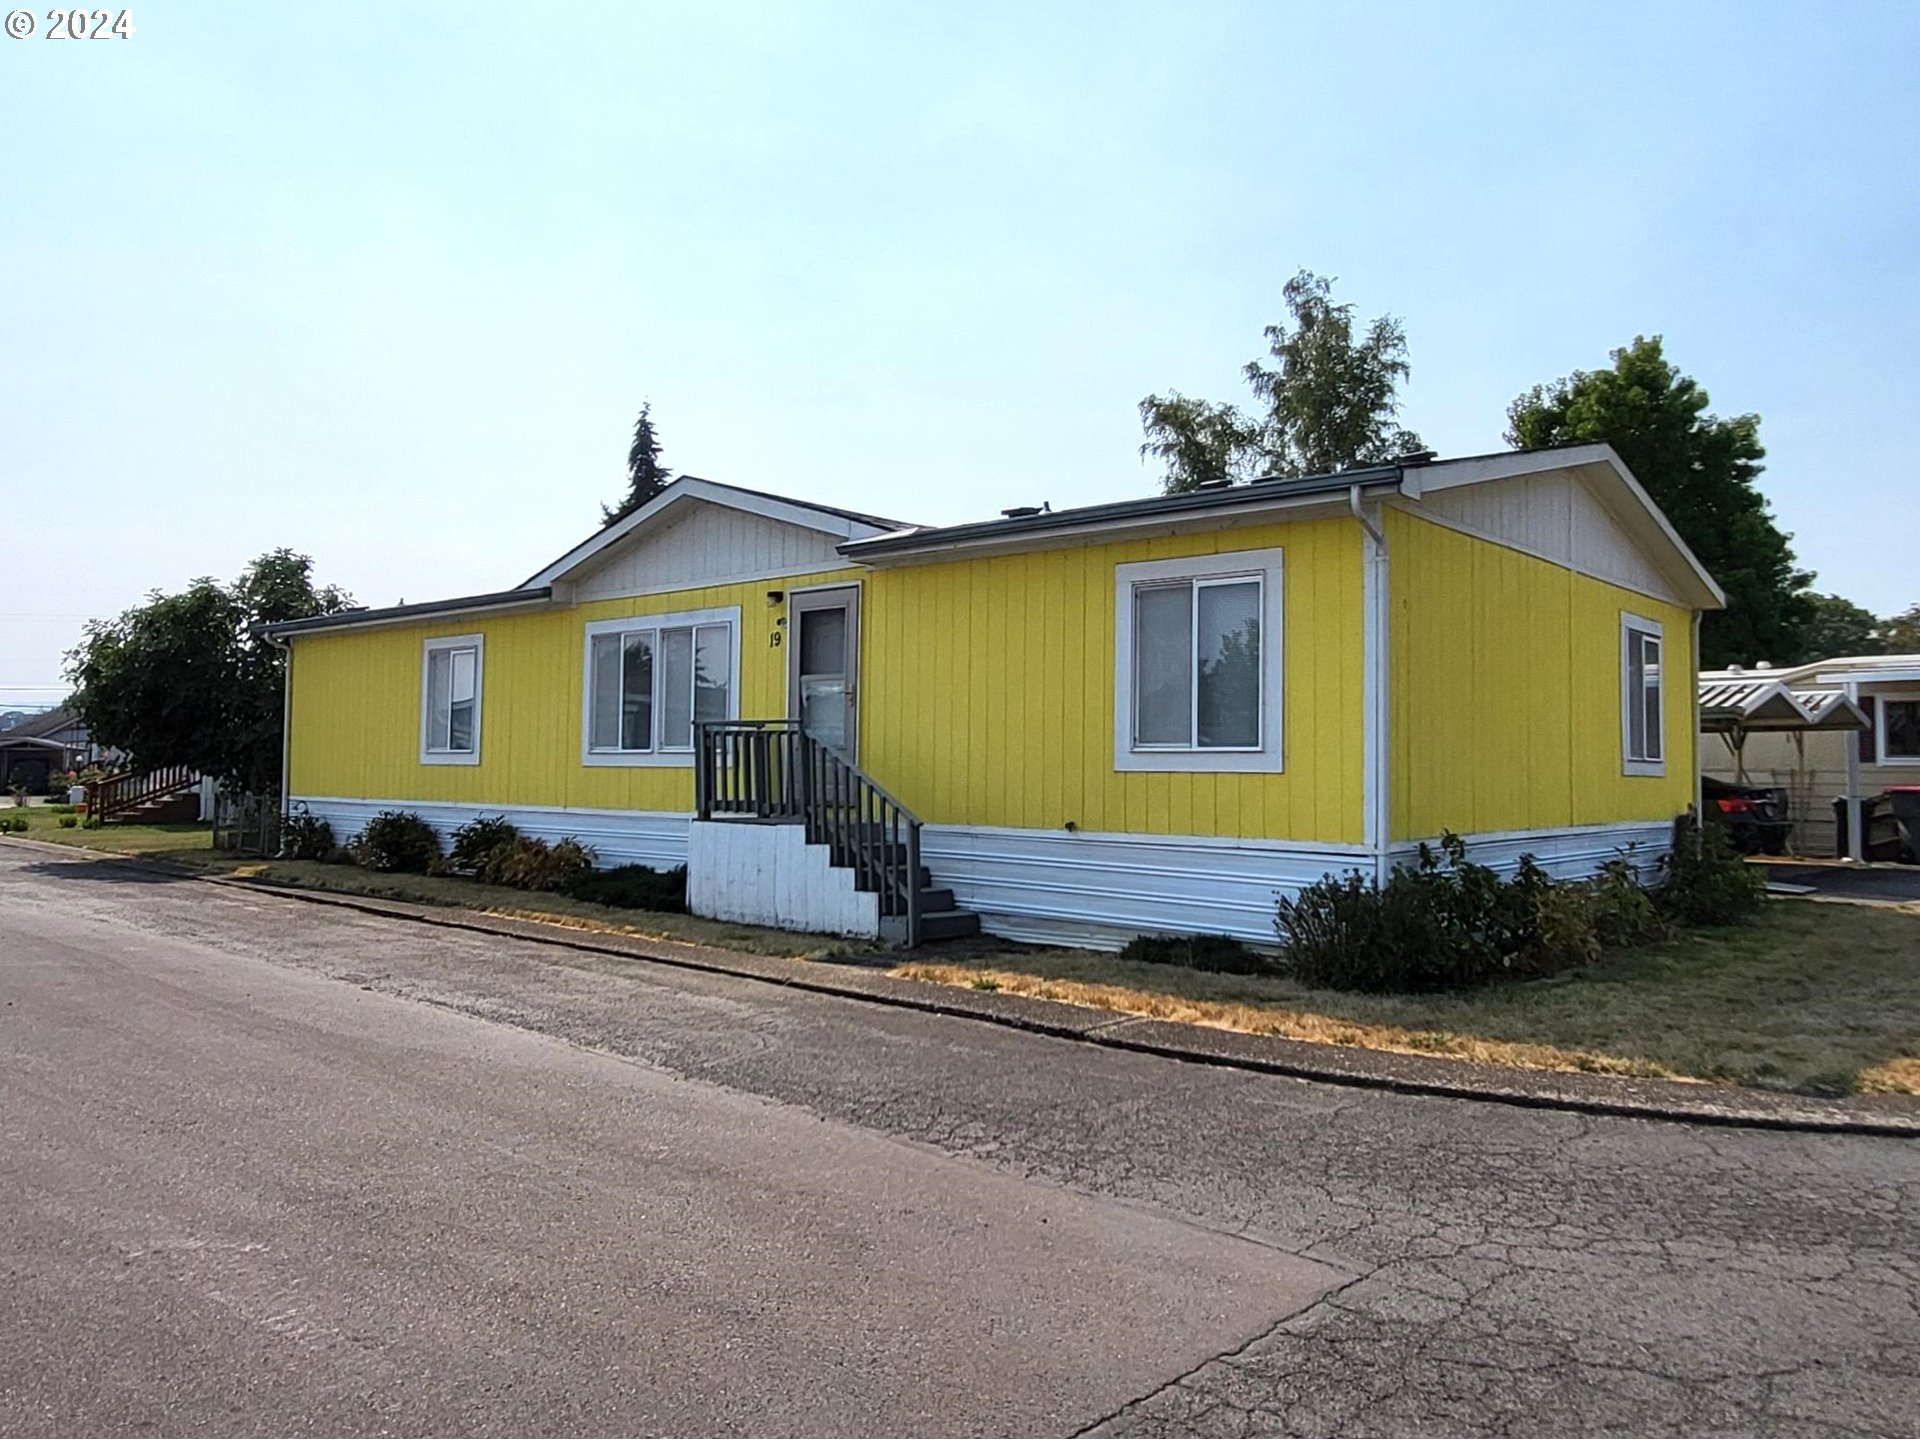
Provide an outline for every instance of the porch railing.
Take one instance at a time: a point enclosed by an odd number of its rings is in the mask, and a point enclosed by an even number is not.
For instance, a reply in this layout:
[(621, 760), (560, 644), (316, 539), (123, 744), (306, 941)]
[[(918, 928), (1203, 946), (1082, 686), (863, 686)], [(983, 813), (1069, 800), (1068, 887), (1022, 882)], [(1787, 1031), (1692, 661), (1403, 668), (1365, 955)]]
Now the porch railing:
[(147, 801), (180, 793), (199, 783), (201, 777), (198, 772), (187, 766), (170, 766), (146, 771), (132, 769), (104, 777), (87, 785), (88, 823), (103, 823)]
[(696, 750), (696, 812), (699, 819), (804, 824), (808, 842), (827, 845), (832, 864), (853, 870), (857, 890), (878, 895), (882, 916), (903, 918), (907, 947), (918, 945), (921, 931), (921, 821), (896, 798), (837, 751), (804, 733), (796, 720), (701, 722)]

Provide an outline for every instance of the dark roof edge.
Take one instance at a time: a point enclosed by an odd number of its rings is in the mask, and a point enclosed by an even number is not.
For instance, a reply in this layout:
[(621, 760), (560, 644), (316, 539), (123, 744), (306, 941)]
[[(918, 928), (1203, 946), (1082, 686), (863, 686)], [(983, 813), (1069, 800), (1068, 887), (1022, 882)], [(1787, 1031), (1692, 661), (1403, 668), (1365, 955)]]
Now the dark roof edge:
[(552, 586), (540, 586), (436, 601), (379, 608), (364, 608), (342, 611), (327, 615), (274, 623), (259, 627), (259, 633), (271, 638), (334, 629), (342, 629), (384, 623), (397, 623), (440, 615), (541, 603), (551, 598)]
[(906, 531), (841, 543), (839, 553), (852, 557), (892, 554), (957, 544), (1060, 533), (1120, 521), (1249, 507), (1284, 499), (1337, 495), (1357, 486), (1400, 485), (1404, 466), (1386, 465), (1299, 479), (1256, 481), (1217, 489), (1080, 507), (1036, 515)]

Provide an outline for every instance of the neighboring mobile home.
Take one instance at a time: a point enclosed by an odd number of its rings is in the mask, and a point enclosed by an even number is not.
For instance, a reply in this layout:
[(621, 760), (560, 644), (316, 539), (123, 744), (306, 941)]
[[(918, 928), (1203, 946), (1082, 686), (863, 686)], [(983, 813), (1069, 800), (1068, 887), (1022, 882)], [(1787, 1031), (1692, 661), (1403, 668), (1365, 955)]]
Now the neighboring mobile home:
[[(1781, 730), (1754, 726), (1736, 749), (1715, 735), (1700, 740), (1703, 773), (1726, 779), (1785, 788), (1794, 825), (1791, 847), (1799, 853), (1867, 858), (1859, 804), (1894, 786), (1920, 786), (1920, 654), (1827, 659), (1781, 669), (1764, 665), (1703, 673), (1699, 678), (1702, 703), (1709, 708), (1736, 699), (1746, 706), (1780, 704), (1782, 694), (1809, 715), (1808, 725)], [(1841, 808), (1837, 819), (1835, 802), (1851, 800)]]
[[(1331, 871), (1383, 872), (1445, 829), (1467, 836), (1475, 859), (1509, 867), (1526, 851), (1562, 873), (1584, 872), (1630, 846), (1650, 865), (1696, 796), (1694, 689), (1697, 619), (1723, 596), (1610, 447), (1586, 446), (1443, 461), (1424, 456), (1370, 468), (928, 529), (687, 477), (508, 592), (281, 624), (273, 632), (291, 646), (288, 795), (347, 835), (387, 807), (416, 811), (445, 832), (472, 816), (502, 813), (536, 836), (578, 835), (608, 864), (690, 865), (690, 895), (703, 912), (850, 933), (882, 932), (905, 911), (972, 911), (991, 933), (1030, 940), (1113, 946), (1140, 932), (1223, 933), (1272, 942), (1275, 899)], [(927, 875), (900, 863), (909, 842)]]

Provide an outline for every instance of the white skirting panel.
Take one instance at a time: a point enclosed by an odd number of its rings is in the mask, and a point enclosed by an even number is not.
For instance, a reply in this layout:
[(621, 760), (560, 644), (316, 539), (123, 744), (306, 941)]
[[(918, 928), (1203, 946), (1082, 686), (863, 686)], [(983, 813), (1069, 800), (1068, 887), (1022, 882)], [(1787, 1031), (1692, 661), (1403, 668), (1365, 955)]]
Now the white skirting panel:
[(923, 832), (922, 859), (937, 886), (952, 887), (961, 906), (979, 914), (987, 933), (1029, 942), (1116, 950), (1141, 933), (1202, 933), (1231, 935), (1251, 943), (1273, 946), (1276, 899), (1330, 872), (1370, 867), (1370, 856), (1362, 847), (1221, 839), (928, 825)]
[[(922, 855), (936, 885), (953, 888), (959, 905), (979, 913), (986, 932), (1019, 941), (1116, 950), (1136, 935), (1160, 933), (1225, 934), (1255, 945), (1276, 946), (1276, 901), (1331, 873), (1371, 869), (1371, 855), (1364, 847), (1196, 837), (1105, 834), (928, 825), (923, 833)], [(1467, 836), (1469, 859), (1508, 874), (1528, 852), (1553, 874), (1568, 877), (1592, 873), (1599, 865), (1628, 851), (1650, 881), (1659, 858), (1670, 848), (1671, 823), (1653, 822)], [(1411, 863), (1417, 846), (1410, 842), (1394, 846), (1396, 863)]]
[[(1466, 859), (1508, 876), (1517, 869), (1521, 856), (1530, 853), (1548, 873), (1558, 878), (1576, 878), (1595, 873), (1604, 862), (1624, 858), (1639, 868), (1642, 884), (1655, 881), (1659, 862), (1672, 848), (1672, 820), (1632, 822), (1532, 831), (1492, 832), (1461, 837), (1467, 842)], [(1411, 865), (1417, 855), (1417, 841), (1395, 842), (1392, 852), (1395, 865)], [(1438, 849), (1437, 838), (1427, 843)]]
[(878, 895), (857, 890), (852, 869), (833, 867), (827, 845), (807, 843), (804, 827), (798, 824), (768, 824), (732, 821), (695, 821), (688, 835), (688, 908), (692, 913), (714, 919), (832, 935), (873, 937), (879, 934)]
[(594, 849), (601, 868), (632, 864), (667, 870), (687, 864), (689, 814), (558, 807), (481, 806), (408, 800), (295, 796), (292, 803), (327, 821), (341, 843), (352, 837), (378, 812), (397, 809), (418, 815), (434, 827), (445, 842), (456, 828), (476, 817), (502, 815), (527, 835), (553, 842), (569, 835)]

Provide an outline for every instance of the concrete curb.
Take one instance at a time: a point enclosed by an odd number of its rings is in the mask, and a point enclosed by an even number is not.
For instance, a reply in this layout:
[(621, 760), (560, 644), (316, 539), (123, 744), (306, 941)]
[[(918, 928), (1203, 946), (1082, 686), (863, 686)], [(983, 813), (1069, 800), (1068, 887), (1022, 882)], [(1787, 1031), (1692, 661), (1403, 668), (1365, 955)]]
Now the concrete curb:
[(498, 917), (461, 909), (329, 892), (224, 876), (80, 847), (4, 838), (44, 852), (85, 856), (177, 878), (400, 920), (782, 985), (793, 989), (987, 1023), (1164, 1058), (1367, 1089), (1626, 1118), (1814, 1133), (1920, 1138), (1920, 1098), (1887, 1096), (1831, 1100), (1704, 1084), (1523, 1069), (1246, 1034), (995, 992), (979, 992), (893, 977), (862, 968), (577, 929), (563, 924)]

